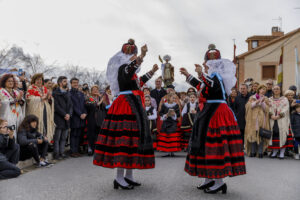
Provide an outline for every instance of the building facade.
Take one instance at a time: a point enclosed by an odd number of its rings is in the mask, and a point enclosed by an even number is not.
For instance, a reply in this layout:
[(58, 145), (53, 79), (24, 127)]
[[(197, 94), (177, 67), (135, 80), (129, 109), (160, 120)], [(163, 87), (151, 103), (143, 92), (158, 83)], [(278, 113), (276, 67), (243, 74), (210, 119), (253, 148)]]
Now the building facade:
[(279, 71), (279, 66), (281, 51), (282, 46), (283, 48), (283, 90), (287, 90), (290, 85), (297, 85), (298, 89), (300, 86), (298, 81), (297, 83), (297, 78), (300, 79), (300, 75), (297, 71), (296, 66), (300, 67), (299, 59), (297, 60), (297, 55), (300, 59), (299, 51), (300, 53), (300, 28), (285, 34), (277, 27), (272, 27), (272, 35), (268, 36), (255, 36), (249, 37), (246, 41), (248, 44), (248, 50), (249, 51), (237, 56), (237, 68), (238, 84), (243, 83), (245, 79), (252, 78), (256, 81), (263, 84), (269, 79), (273, 79), (276, 83)]

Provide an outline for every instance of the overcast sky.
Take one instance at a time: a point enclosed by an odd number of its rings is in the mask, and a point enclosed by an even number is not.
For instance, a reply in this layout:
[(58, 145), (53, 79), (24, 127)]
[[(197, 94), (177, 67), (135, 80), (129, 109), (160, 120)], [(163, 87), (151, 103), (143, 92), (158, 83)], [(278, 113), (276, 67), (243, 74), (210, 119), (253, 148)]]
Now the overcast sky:
[(283, 17), (283, 29), (285, 33), (300, 27), (300, 9), (293, 9), (300, 6), (300, 0), (208, 0), (94, 0), (0, 0), (0, 47), (3, 48), (15, 44), (22, 47), (26, 53), (38, 53), (49, 63), (55, 61), (62, 65), (69, 63), (76, 64), (86, 67), (94, 67), (104, 71), (110, 57), (120, 50), (122, 44), (130, 38), (134, 38), (138, 46), (147, 43), (149, 51), (144, 63), (142, 72), (149, 70), (154, 63), (159, 63), (158, 55), (168, 54), (172, 56), (171, 63), (175, 66), (176, 82), (181, 82), (183, 78), (178, 71), (179, 67), (186, 67), (192, 71), (194, 63), (202, 63), (204, 54), (209, 44), (214, 43), (221, 51), (222, 57), (232, 59), (233, 55), (233, 38), (236, 38), (237, 54), (247, 51), (246, 38), (253, 35), (270, 35), (272, 26), (278, 26), (279, 22), (273, 19)]

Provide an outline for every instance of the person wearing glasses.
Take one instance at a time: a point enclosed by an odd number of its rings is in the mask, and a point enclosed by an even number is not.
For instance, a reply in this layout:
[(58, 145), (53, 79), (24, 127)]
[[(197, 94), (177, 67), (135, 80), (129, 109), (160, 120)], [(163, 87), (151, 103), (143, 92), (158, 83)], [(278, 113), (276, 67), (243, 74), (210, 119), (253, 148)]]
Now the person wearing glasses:
[(19, 154), (20, 150), (19, 145), (15, 143), (14, 133), (12, 129), (13, 126), (8, 126), (8, 122), (6, 120), (0, 119), (0, 180), (3, 179), (13, 178), (17, 177), (21, 174), (21, 170), (17, 167), (16, 166), (19, 160)]
[(265, 94), (265, 96), (269, 98), (273, 96), (273, 89), (272, 91), (273, 87), (273, 80), (271, 79), (269, 79), (266, 84), (267, 88), (267, 90)]
[[(0, 118), (8, 120), (7, 121), (9, 126), (13, 125), (17, 128), (22, 121), (23, 120), (25, 111), (24, 108), (25, 101), (23, 97), (24, 92), (13, 89), (17, 87), (17, 82), (13, 74), (6, 74), (4, 75), (3, 75), (0, 81), (0, 112)], [(14, 130), (14, 134), (16, 137), (16, 130)]]

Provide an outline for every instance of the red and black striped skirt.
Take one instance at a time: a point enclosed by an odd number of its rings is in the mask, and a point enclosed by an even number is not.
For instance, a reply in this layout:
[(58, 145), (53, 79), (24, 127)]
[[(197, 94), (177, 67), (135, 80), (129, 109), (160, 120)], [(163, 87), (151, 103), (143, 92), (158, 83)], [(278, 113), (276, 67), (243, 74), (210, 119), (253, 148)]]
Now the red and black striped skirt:
[[(185, 171), (192, 176), (195, 176), (207, 178), (216, 178), (214, 179), (223, 178), (229, 176), (234, 176), (246, 174), (245, 159), (244, 161), (243, 143), (238, 125), (232, 112), (225, 102), (220, 104), (214, 106), (218, 106), (208, 123), (207, 132), (201, 133), (202, 130), (196, 130), (200, 132), (200, 134), (205, 134), (204, 149), (204, 153), (188, 153), (186, 160)], [(200, 123), (206, 120), (199, 119)], [(193, 125), (197, 127), (197, 122)], [(210, 115), (201, 115), (205, 117)], [(195, 130), (193, 127), (193, 131)]]
[(192, 130), (191, 128), (187, 128), (185, 129), (181, 129), (182, 134), (181, 141), (181, 147), (184, 149), (186, 149), (188, 146), (189, 141)]
[(179, 128), (179, 123), (177, 123), (177, 128), (176, 132), (170, 133), (160, 132), (158, 133), (157, 142), (157, 149), (158, 151), (167, 152), (176, 152), (181, 151), (181, 132)]
[[(280, 141), (279, 132), (273, 132), (272, 141), (272, 145), (271, 145), (267, 148), (271, 149), (275, 149), (288, 148), (293, 148), (294, 144), (293, 146), (294, 141), (292, 135), (291, 127), (289, 125), (289, 133), (287, 137), (286, 142), (281, 148), (280, 145)], [(278, 127), (278, 124), (277, 125)]]
[(133, 113), (129, 103), (127, 100), (125, 95), (119, 95), (117, 99), (113, 102), (105, 118), (96, 142), (95, 146), (95, 150), (93, 163), (96, 165), (109, 168), (143, 169), (149, 169), (155, 167), (155, 160), (154, 153), (153, 149), (145, 150), (139, 150), (139, 139), (140, 135), (139, 128), (136, 115)]

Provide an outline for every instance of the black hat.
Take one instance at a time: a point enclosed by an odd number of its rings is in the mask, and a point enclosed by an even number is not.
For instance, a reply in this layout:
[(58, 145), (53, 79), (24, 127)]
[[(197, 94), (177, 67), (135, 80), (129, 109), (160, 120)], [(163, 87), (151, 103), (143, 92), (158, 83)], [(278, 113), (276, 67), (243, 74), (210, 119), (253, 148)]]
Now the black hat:
[(167, 88), (171, 88), (174, 89), (176, 88), (172, 85), (168, 85)]
[(294, 85), (293, 85), (289, 87), (289, 91), (290, 90), (296, 91), (297, 89), (298, 88)]

